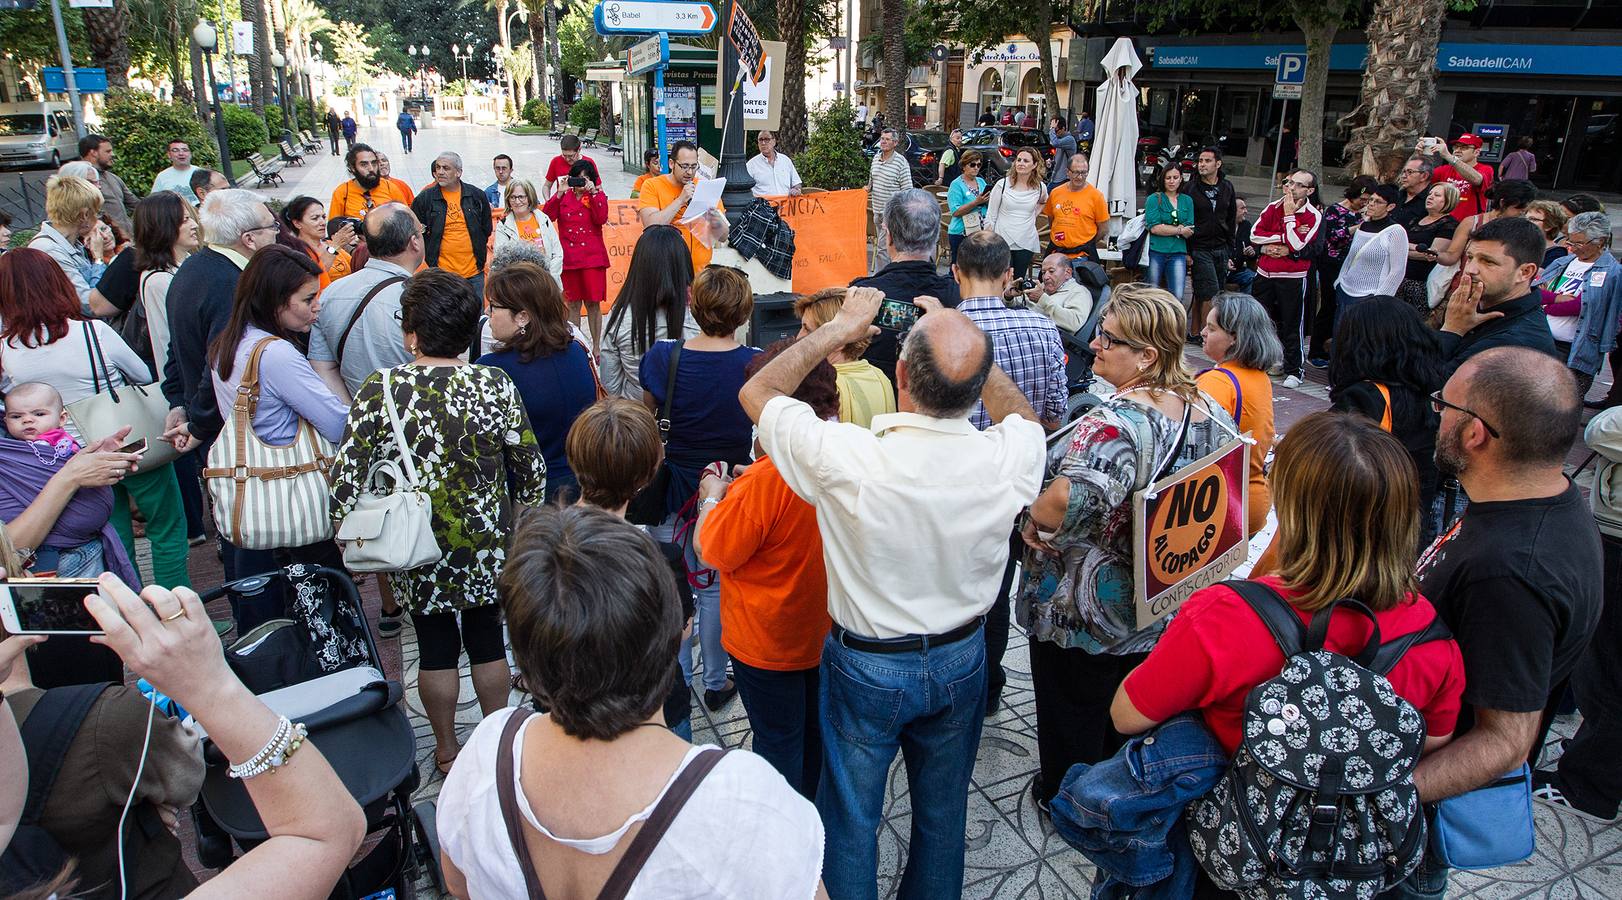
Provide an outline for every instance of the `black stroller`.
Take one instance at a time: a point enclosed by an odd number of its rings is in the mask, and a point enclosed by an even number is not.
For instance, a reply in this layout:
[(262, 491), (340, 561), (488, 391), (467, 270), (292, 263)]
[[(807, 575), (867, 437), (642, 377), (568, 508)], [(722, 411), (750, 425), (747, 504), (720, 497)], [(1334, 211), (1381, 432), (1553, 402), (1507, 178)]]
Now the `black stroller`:
[[(369, 832), (361, 853), (330, 894), (334, 900), (358, 900), (372, 896), (411, 898), (423, 864), (437, 887), (441, 882), (431, 825), (411, 810), (411, 795), (419, 784), (414, 733), (401, 702), (403, 686), (383, 675), (381, 658), (362, 611), (357, 589), (345, 571), (298, 564), (273, 572), (236, 580), (203, 596), (205, 602), (231, 591), (252, 596), (280, 578), (289, 582), (290, 618), (271, 620), (239, 637), (226, 651), (227, 662), (244, 684), (274, 710), (306, 724), (309, 735), (365, 812)], [(207, 770), (199, 801), (193, 807), (200, 863), (218, 869), (268, 837), (242, 782), (227, 777), (229, 764), (211, 742), (204, 740)]]

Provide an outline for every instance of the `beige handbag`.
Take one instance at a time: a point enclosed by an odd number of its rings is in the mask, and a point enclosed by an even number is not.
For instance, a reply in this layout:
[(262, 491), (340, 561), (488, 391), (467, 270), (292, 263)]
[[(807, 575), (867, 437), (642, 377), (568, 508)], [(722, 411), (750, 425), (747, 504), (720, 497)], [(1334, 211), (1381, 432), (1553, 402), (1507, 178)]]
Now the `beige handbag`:
[[(352, 572), (401, 572), (438, 562), (443, 556), (433, 529), (431, 496), (423, 487), (392, 396), (391, 373), (386, 368), (382, 373), (382, 399), (400, 461), (384, 460), (372, 465), (356, 504), (338, 526), (336, 537), (342, 549), (345, 567)], [(387, 476), (387, 485), (380, 490), (381, 476)]]
[(252, 417), (259, 401), (259, 363), (264, 350), (279, 337), (265, 337), (255, 345), (240, 379), (228, 422), (211, 447), (203, 475), (214, 503), (217, 527), (232, 545), (245, 549), (269, 549), (299, 547), (333, 537), (329, 506), (330, 487), (327, 474), (335, 457), (333, 447), (308, 421), (302, 421), (292, 443), (278, 446), (265, 443), (252, 431)]
[(92, 322), (85, 322), (83, 330), (95, 394), (67, 405), (66, 410), (87, 445), (112, 435), (128, 425), (130, 432), (124, 441), (125, 445), (145, 440), (146, 446), (137, 464), (137, 473), (144, 473), (170, 463), (181, 455), (172, 445), (162, 440), (169, 405), (157, 384), (142, 385), (129, 383), (116, 388)]

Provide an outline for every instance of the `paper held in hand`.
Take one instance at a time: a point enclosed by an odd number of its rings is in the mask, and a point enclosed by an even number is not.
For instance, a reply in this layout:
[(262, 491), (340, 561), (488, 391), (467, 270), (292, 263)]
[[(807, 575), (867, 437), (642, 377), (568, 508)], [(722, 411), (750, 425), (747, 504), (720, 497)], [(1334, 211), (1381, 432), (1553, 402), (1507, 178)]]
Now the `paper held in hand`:
[(688, 203), (679, 222), (684, 225), (693, 222), (717, 207), (726, 184), (725, 178), (708, 178), (697, 180), (694, 194)]

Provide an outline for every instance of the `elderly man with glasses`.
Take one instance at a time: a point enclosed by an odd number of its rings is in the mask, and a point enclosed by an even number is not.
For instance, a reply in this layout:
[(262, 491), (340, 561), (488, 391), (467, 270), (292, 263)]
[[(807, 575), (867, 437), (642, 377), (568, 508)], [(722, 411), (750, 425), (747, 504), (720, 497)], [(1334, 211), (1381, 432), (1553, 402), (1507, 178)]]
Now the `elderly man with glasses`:
[(790, 157), (777, 151), (777, 140), (774, 132), (763, 130), (757, 134), (758, 154), (747, 161), (747, 169), (755, 183), (752, 191), (755, 197), (772, 197), (788, 195), (799, 195), (802, 191), (802, 181)]
[(482, 296), (487, 248), (492, 231), (492, 211), (484, 190), (462, 181), (463, 161), (457, 153), (446, 151), (436, 157), (431, 169), (435, 183), (419, 193), (411, 204), (411, 210), (426, 228), (424, 239), (424, 260), (428, 266), (442, 268), (466, 279), (478, 295)]
[[(699, 169), (697, 147), (691, 142), (681, 139), (673, 144), (670, 151), (670, 173), (643, 182), (638, 213), (644, 227), (651, 225), (672, 225), (679, 230), (690, 251), (695, 272), (704, 268), (710, 261), (713, 246), (726, 240), (728, 228), (723, 206), (718, 200), (715, 207), (693, 222), (685, 221), (689, 215), (687, 208), (696, 191)], [(694, 234), (691, 225), (702, 222), (703, 234)]]
[(1426, 201), (1434, 168), (1430, 162), (1418, 155), (1406, 160), (1397, 177), (1397, 186), (1402, 191), (1397, 209), (1390, 214), (1393, 220), (1407, 229), (1427, 215)]

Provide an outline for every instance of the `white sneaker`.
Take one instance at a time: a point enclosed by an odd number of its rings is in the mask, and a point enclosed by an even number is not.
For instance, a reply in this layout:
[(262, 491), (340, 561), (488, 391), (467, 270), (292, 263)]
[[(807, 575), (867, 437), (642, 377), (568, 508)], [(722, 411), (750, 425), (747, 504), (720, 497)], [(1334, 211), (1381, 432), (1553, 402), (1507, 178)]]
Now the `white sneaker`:
[(1300, 387), (1302, 383), (1302, 379), (1296, 375), (1292, 374), (1285, 377), (1282, 382), (1282, 386), (1287, 389), (1295, 389)]

